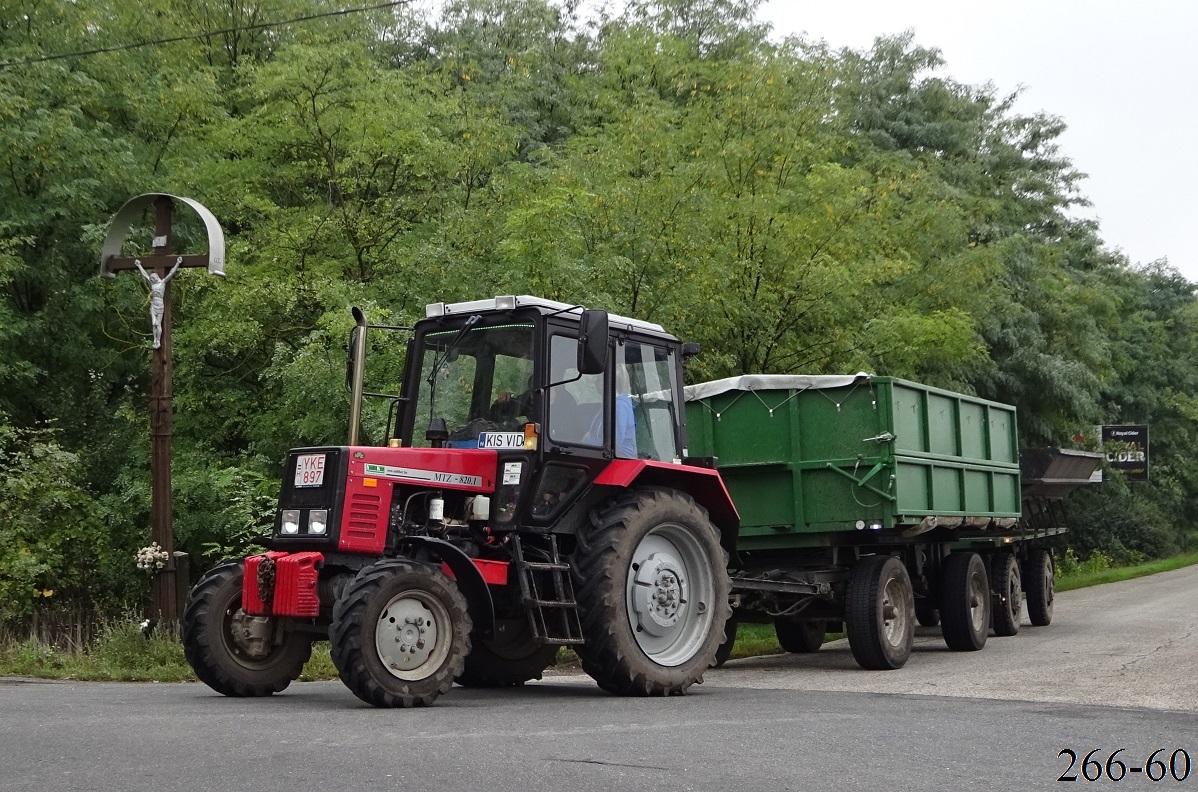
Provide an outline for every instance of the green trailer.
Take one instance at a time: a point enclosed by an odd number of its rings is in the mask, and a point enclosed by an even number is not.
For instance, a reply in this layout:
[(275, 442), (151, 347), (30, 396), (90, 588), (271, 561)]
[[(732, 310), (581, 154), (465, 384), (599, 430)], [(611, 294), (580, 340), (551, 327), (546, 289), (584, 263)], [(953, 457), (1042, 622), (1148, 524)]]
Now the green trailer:
[[(983, 648), (991, 627), (997, 635), (1015, 635), (1022, 621), (1024, 592), (1031, 624), (1044, 626), (1052, 619), (1052, 555), (1035, 541), (1059, 531), (1059, 526), (1031, 526), (1025, 520), (1015, 407), (900, 379), (861, 374), (852, 376), (796, 376), (748, 375), (687, 387), (688, 455), (715, 463), (741, 517), (733, 575), (737, 621), (773, 621), (782, 648), (797, 652), (817, 650), (827, 629), (846, 629), (857, 662), (868, 668), (898, 668), (911, 651), (915, 621), (928, 626), (940, 624), (948, 646), (963, 651)], [(1081, 465), (1097, 465), (1098, 455), (1082, 455)]]

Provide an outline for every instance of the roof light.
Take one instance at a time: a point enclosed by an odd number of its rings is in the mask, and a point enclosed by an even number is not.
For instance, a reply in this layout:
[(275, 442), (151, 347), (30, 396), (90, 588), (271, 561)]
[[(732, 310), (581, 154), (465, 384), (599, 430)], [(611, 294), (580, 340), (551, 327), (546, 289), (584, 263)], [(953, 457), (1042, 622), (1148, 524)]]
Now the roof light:
[(516, 297), (512, 295), (506, 296), (497, 296), (495, 299), (495, 307), (499, 310), (508, 310), (516, 308)]
[(446, 307), (446, 303), (440, 302), (426, 305), (426, 317), (429, 318), (442, 317), (445, 313)]

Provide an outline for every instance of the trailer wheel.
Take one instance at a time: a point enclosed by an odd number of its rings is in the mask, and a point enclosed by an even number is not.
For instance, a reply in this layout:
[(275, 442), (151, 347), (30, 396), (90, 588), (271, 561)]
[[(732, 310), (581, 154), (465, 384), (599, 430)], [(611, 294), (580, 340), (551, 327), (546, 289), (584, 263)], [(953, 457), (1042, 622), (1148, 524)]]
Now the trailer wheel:
[(609, 507), (592, 514), (590, 528), (580, 533), (572, 564), (585, 644), (577, 648), (584, 669), (604, 690), (621, 695), (677, 695), (701, 680), (725, 637), (725, 624), (732, 613), (729, 601), (730, 583), (726, 569), (727, 556), (720, 545), (718, 532), (704, 511), (688, 495), (669, 489), (654, 488), (627, 491), (617, 496)]
[(847, 594), (846, 611), (847, 633), (853, 656), (862, 668), (878, 670), (890, 670), (902, 667), (908, 659), (912, 650), (914, 635), (914, 595), (908, 572), (900, 560), (891, 556), (868, 556), (859, 560), (852, 569)]
[(343, 682), (357, 697), (377, 707), (407, 707), (428, 705), (451, 687), (455, 676), (461, 675), (470, 644), (471, 623), (465, 599), (455, 584), (434, 566), (407, 560), (387, 560), (361, 570), (335, 603), (330, 634), (331, 656)]
[(1054, 565), (1051, 553), (1044, 549), (1033, 549), (1029, 554), (1025, 569), (1024, 582), (1027, 594), (1027, 606), (1029, 618), (1033, 626), (1046, 626), (1051, 623), (1055, 593)]
[(999, 553), (992, 557), (991, 566), (993, 577), (992, 585), (995, 596), (992, 606), (993, 610), (993, 626), (996, 636), (1011, 636), (1018, 633), (1023, 611), (1023, 600), (1020, 569), (1013, 553)]
[(934, 627), (940, 625), (940, 615), (939, 610), (931, 599), (924, 598), (915, 600), (915, 614), (918, 625), (926, 627)]
[(827, 625), (826, 621), (801, 621), (786, 617), (779, 617), (774, 619), (774, 627), (778, 642), (781, 648), (788, 653), (810, 653), (818, 651), (821, 647), (826, 633)]
[(983, 648), (987, 639), (990, 621), (990, 590), (985, 566), (980, 556), (972, 552), (956, 552), (948, 555), (944, 563), (940, 609), (943, 636), (949, 648), (958, 651), (974, 651)]
[(723, 666), (730, 657), (734, 647), (737, 635), (739, 625), (738, 620), (734, 617), (730, 617), (725, 625), (725, 639), (717, 649), (715, 657), (710, 667), (719, 668)]
[(185, 656), (198, 678), (214, 690), (226, 696), (237, 697), (267, 696), (283, 690), (300, 675), (311, 653), (311, 641), (301, 634), (284, 631), (279, 619), (247, 616), (241, 608), (243, 568), (239, 562), (218, 567), (204, 574), (190, 592), (182, 620), (182, 640)]
[(541, 679), (543, 673), (556, 659), (559, 646), (537, 644), (526, 624), (511, 640), (483, 640), (472, 637), (472, 647), (465, 659), (464, 670), (455, 680), (461, 686), (474, 688), (490, 688), (521, 685), (527, 681)]

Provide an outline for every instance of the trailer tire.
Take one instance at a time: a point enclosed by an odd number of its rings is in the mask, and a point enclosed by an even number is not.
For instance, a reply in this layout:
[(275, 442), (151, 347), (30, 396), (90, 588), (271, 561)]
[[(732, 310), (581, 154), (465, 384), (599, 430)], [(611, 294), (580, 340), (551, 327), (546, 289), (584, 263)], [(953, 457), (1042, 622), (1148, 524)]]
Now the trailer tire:
[(735, 617), (731, 617), (725, 624), (725, 639), (717, 649), (715, 657), (710, 667), (715, 668), (721, 668), (727, 661), (730, 657), (734, 647), (737, 635), (739, 625), (738, 621)]
[[(386, 560), (365, 568), (354, 577), (334, 605), (330, 638), (332, 659), (344, 684), (361, 700), (378, 707), (408, 707), (428, 705), (451, 688), (455, 677), (461, 674), (470, 646), (471, 620), (461, 590), (435, 566), (407, 560)], [(400, 663), (415, 663), (405, 670)]]
[(943, 636), (948, 648), (958, 651), (975, 651), (983, 648), (987, 639), (990, 622), (990, 590), (985, 565), (981, 557), (974, 552), (953, 552), (946, 557), (943, 572), (940, 610)]
[(915, 611), (916, 619), (919, 625), (925, 627), (934, 627), (940, 625), (940, 614), (938, 609), (932, 600), (926, 598), (922, 599), (917, 599), (915, 603)]
[(993, 599), (992, 608), (993, 628), (997, 636), (1012, 636), (1018, 634), (1023, 612), (1023, 599), (1020, 569), (1014, 554), (1005, 552), (994, 555), (991, 560)]
[(818, 651), (822, 646), (827, 629), (827, 621), (801, 621), (786, 617), (777, 617), (774, 621), (774, 626), (779, 646), (788, 653), (810, 653)]
[(1053, 603), (1055, 596), (1054, 561), (1050, 552), (1044, 549), (1032, 549), (1029, 554), (1026, 564), (1023, 582), (1026, 588), (1028, 617), (1033, 626), (1046, 626), (1051, 623), (1053, 611)]
[(521, 685), (528, 681), (541, 679), (545, 669), (555, 662), (559, 646), (537, 644), (526, 625), (514, 640), (506, 641), (481, 640), (476, 637), (472, 639), (472, 647), (464, 662), (464, 670), (455, 680), (460, 686), (472, 688), (491, 688)]
[(606, 507), (591, 514), (590, 525), (579, 534), (572, 565), (585, 644), (577, 648), (584, 670), (605, 690), (620, 695), (679, 695), (701, 680), (725, 638), (725, 625), (731, 613), (727, 557), (719, 541), (719, 533), (704, 511), (689, 495), (667, 488), (646, 488), (622, 492)]
[(900, 560), (892, 556), (876, 555), (862, 558), (852, 568), (847, 592), (846, 613), (847, 636), (853, 656), (862, 668), (877, 670), (891, 670), (901, 668), (907, 661), (912, 651), (914, 636), (914, 595), (909, 574)]
[(182, 622), (182, 640), (185, 657), (200, 680), (219, 693), (232, 697), (261, 697), (282, 691), (301, 674), (311, 652), (311, 639), (291, 631), (278, 635), (281, 625), (273, 618), (271, 648), (264, 657), (257, 657), (234, 633), (235, 624), (242, 620), (257, 620), (266, 617), (247, 617), (241, 609), (243, 566), (238, 562), (217, 567), (205, 574), (190, 591)]

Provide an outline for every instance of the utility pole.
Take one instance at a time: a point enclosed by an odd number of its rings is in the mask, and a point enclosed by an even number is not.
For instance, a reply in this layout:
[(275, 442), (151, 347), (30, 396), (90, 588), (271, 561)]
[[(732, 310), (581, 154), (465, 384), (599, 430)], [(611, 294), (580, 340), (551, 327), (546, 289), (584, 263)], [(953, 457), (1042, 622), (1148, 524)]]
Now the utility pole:
[[(125, 204), (111, 222), (101, 257), (102, 275), (113, 278), (122, 270), (138, 270), (150, 287), (150, 317), (154, 337), (150, 397), (152, 508), (152, 538), (167, 555), (167, 566), (154, 577), (152, 612), (162, 623), (176, 623), (178, 619), (178, 587), (188, 581), (178, 581), (173, 532), (173, 514), (171, 484), (171, 442), (173, 423), (171, 332), (171, 281), (179, 268), (206, 267), (211, 274), (224, 276), (224, 237), (217, 220), (206, 208), (191, 199), (163, 194), (146, 194), (133, 199)], [(203, 219), (208, 232), (209, 251), (202, 254), (175, 254), (172, 250), (173, 217), (177, 201), (194, 210)], [(155, 228), (151, 255), (137, 257), (119, 256), (124, 237), (132, 224), (152, 204), (155, 214)]]

